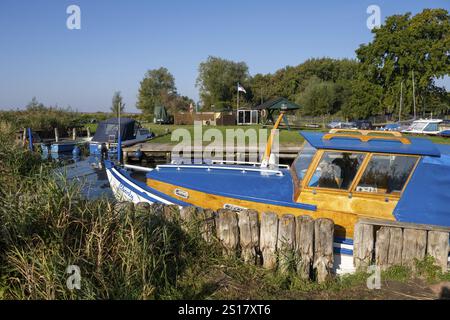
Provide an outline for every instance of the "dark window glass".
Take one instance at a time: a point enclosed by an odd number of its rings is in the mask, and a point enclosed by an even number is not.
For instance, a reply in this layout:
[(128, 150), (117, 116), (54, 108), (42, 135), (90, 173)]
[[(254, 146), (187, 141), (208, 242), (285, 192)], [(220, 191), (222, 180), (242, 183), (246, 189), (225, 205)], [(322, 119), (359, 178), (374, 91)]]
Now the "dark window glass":
[(417, 157), (392, 155), (373, 155), (357, 186), (356, 191), (365, 192), (389, 194), (393, 192), (401, 192), (417, 161)]
[(325, 152), (314, 174), (309, 183), (309, 187), (329, 188), (347, 190), (353, 181), (358, 170), (366, 154), (359, 153), (337, 152)]

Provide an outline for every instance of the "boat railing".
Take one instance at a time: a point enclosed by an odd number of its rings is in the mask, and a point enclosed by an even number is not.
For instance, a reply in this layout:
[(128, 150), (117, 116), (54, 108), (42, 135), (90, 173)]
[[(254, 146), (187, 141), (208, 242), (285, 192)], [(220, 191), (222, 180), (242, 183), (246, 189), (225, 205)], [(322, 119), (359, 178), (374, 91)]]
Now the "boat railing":
[(155, 170), (158, 170), (162, 168), (175, 168), (178, 170), (182, 170), (183, 168), (196, 169), (206, 169), (207, 171), (214, 170), (222, 170), (239, 171), (243, 173), (250, 172), (259, 172), (263, 174), (271, 174), (279, 176), (284, 176), (283, 171), (279, 170), (264, 168), (248, 167), (250, 168), (234, 167), (224, 167), (220, 166), (202, 165), (182, 165), (169, 164), (165, 165), (158, 165)]
[(351, 138), (358, 139), (362, 142), (367, 142), (373, 140), (384, 140), (397, 141), (403, 144), (411, 144), (411, 141), (399, 132), (393, 131), (379, 133), (381, 132), (374, 130), (360, 130), (338, 129), (333, 129), (323, 136), (323, 140), (330, 140), (336, 138)]
[[(250, 165), (256, 167), (261, 165), (261, 163), (257, 162), (242, 161), (232, 160), (212, 160), (210, 161), (214, 164), (231, 164), (246, 165)], [(276, 165), (281, 168), (289, 169), (289, 165), (280, 164)]]

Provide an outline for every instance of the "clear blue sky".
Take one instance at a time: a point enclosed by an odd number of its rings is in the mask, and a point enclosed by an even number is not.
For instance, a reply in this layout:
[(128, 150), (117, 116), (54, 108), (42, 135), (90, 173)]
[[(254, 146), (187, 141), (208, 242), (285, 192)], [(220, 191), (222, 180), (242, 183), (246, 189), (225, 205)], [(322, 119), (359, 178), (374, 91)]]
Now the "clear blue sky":
[[(38, 0), (0, 0), (0, 109), (23, 107), (35, 96), (42, 102), (48, 105), (70, 106), (80, 111), (109, 110), (113, 91), (120, 90), (129, 111), (134, 111), (139, 84), (147, 70), (164, 66), (174, 75), (179, 93), (198, 99), (198, 91), (195, 86), (198, 64), (211, 55), (248, 63), (251, 74), (272, 72), (287, 65), (296, 65), (311, 57), (355, 58), (354, 50), (361, 44), (369, 42), (373, 37), (366, 26), (368, 5), (375, 4), (380, 6), (382, 19), (392, 14), (409, 12), (416, 13), (427, 7), (450, 9), (450, 0), (423, 1), (413, 0), (343, 0), (339, 1), (259, 0), (206, 0), (202, 1), (174, 0), (168, 1), (120, 0)], [(71, 3), (81, 7), (81, 30), (67, 30), (66, 25), (66, 9)], [(450, 89), (450, 80), (445, 79), (445, 86)]]

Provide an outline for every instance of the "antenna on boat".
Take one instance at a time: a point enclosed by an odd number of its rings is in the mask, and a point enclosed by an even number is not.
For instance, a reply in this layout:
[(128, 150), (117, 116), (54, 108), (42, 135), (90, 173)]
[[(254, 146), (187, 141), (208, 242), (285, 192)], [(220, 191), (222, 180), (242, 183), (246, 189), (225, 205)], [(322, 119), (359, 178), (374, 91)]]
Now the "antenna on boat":
[(263, 158), (261, 162), (261, 167), (263, 168), (267, 168), (269, 163), (273, 141), (275, 135), (279, 125), (284, 116), (285, 112), (286, 111), (281, 111), (279, 116), (271, 131), (271, 133), (268, 140)]

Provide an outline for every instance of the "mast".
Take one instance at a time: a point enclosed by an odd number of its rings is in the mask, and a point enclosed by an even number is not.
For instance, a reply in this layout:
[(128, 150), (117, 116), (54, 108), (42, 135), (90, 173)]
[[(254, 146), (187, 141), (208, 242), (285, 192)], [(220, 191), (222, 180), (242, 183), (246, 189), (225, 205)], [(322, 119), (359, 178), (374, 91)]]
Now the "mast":
[(414, 74), (414, 70), (412, 70), (412, 82), (413, 94), (413, 98), (414, 114), (414, 121), (416, 118), (416, 108), (415, 91), (415, 85)]
[(402, 104), (403, 99), (402, 95), (403, 85), (403, 80), (401, 83), (400, 101), (399, 112), (399, 123), (401, 120)]

